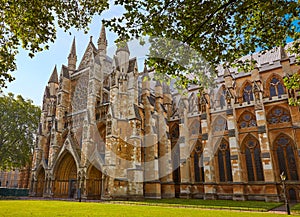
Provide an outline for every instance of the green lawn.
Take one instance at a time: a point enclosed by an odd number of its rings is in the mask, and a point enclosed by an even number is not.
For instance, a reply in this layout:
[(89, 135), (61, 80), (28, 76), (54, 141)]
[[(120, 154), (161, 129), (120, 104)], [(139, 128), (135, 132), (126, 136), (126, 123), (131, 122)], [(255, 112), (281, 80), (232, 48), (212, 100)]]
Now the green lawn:
[(136, 202), (130, 201), (131, 202), (121, 201), (121, 203), (137, 204), (150, 205), (176, 206), (175, 207), (181, 206), (186, 207), (208, 208), (225, 209), (242, 210), (263, 211), (267, 211), (278, 206), (282, 205), (283, 203), (256, 201), (243, 201), (221, 200), (217, 200), (185, 199), (171, 199), (151, 200), (148, 199), (140, 202)]
[(300, 214), (300, 203), (299, 203), (295, 205), (291, 208), (291, 210), (294, 214), (295, 213)]
[(148, 216), (154, 217), (159, 216), (163, 216), (165, 217), (170, 216), (174, 217), (178, 216), (183, 217), (197, 216), (218, 217), (230, 216), (231, 217), (239, 216), (248, 217), (269, 217), (282, 216), (282, 214), (275, 214), (259, 212), (245, 212), (221, 210), (207, 210), (192, 208), (176, 208), (157, 206), (149, 206), (113, 204), (108, 204), (89, 202), (84, 202), (80, 203), (78, 202), (56, 201), (51, 201), (9, 200), (2, 200), (0, 203), (0, 216), (66, 216), (107, 216), (135, 216), (139, 217)]

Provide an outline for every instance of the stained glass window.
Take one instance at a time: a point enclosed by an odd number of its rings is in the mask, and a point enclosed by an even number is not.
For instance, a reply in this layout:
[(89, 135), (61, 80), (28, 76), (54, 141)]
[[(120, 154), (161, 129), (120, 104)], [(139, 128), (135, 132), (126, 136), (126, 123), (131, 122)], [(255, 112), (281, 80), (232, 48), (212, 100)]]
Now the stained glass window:
[(252, 158), (251, 153), (249, 148), (246, 148), (245, 152), (246, 156), (247, 173), (248, 175), (248, 181), (253, 181), (255, 180), (253, 170)]
[(226, 181), (225, 176), (224, 166), (223, 155), (221, 151), (219, 149), (218, 153), (218, 157), (219, 171), (219, 180), (220, 182), (224, 182)]
[(229, 146), (228, 142), (225, 140), (223, 138), (219, 145), (218, 153), (218, 157), (219, 175), (219, 181), (222, 182), (232, 181), (232, 177), (231, 162)]
[(277, 78), (273, 77), (270, 82), (270, 85), (269, 89), (270, 93), (270, 97), (276, 96), (280, 96), (284, 94), (285, 92), (284, 86), (283, 85)]
[(197, 134), (201, 133), (201, 126), (199, 121), (194, 121), (194, 123), (193, 121), (189, 130), (190, 134), (191, 135), (199, 135)]
[(88, 86), (88, 81), (89, 77), (88, 73), (84, 73), (82, 74), (81, 74), (77, 81), (76, 86), (75, 86), (73, 91), (72, 102), (71, 101), (72, 107), (72, 111), (75, 112), (85, 109), (87, 105)]
[(223, 108), (226, 104), (225, 97), (226, 96), (222, 95), (220, 97), (220, 107)]
[(179, 127), (177, 123), (172, 129), (170, 135), (171, 133), (171, 139), (178, 138), (179, 138)]
[(222, 109), (226, 104), (226, 100), (225, 96), (226, 92), (225, 85), (222, 85), (221, 90), (220, 89), (217, 99), (218, 97), (219, 103), (219, 105)]
[(173, 179), (175, 183), (179, 183), (180, 181), (180, 150), (178, 142), (179, 134), (179, 128), (178, 124), (177, 124), (172, 127), (170, 132), (171, 138), (172, 156), (171, 154), (172, 159), (173, 177)]
[(277, 157), (278, 167), (280, 171), (278, 172), (280, 173), (284, 172), (287, 176), (287, 180), (300, 180), (298, 179), (297, 166), (293, 147), (293, 143), (291, 139), (287, 136), (283, 134), (282, 133), (275, 141), (275, 146), (277, 146), (276, 151)]
[(252, 136), (248, 136), (246, 139), (245, 144), (244, 142), (245, 147), (246, 165), (247, 167), (248, 181), (263, 181), (264, 179), (264, 177), (262, 165), (260, 147), (258, 141), (253, 137)]
[(247, 84), (244, 89), (243, 92), (243, 102), (246, 102), (251, 103), (249, 102), (254, 100), (253, 96), (252, 87), (252, 86), (251, 84)]
[(275, 107), (268, 113), (267, 118), (268, 123), (271, 124), (283, 123), (290, 122), (291, 119), (290, 114), (288, 110), (281, 107)]
[(203, 182), (204, 180), (204, 171), (203, 162), (203, 158), (202, 153), (203, 155), (202, 146), (201, 144), (197, 144), (194, 150), (194, 168), (195, 182)]
[(240, 118), (238, 122), (239, 122), (239, 127), (241, 128), (245, 128), (252, 127), (256, 126), (256, 120), (255, 116), (251, 113), (249, 112), (247, 112), (243, 114)]
[(213, 127), (213, 132), (218, 132), (228, 130), (227, 123), (226, 119), (222, 117), (218, 117), (214, 122)]

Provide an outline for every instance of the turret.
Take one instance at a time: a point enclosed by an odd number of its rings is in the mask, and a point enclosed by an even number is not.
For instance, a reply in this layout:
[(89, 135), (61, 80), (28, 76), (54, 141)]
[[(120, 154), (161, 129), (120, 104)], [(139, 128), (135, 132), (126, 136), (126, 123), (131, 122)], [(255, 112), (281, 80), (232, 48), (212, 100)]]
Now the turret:
[(288, 54), (286, 52), (284, 47), (282, 46), (278, 49), (280, 49), (280, 55), (281, 59), (280, 62), (281, 63), (284, 74), (284, 76), (287, 76), (292, 75), (292, 70), (290, 64), (290, 60)]
[(127, 73), (128, 68), (129, 64), (129, 58), (130, 54), (127, 42), (123, 41), (116, 46), (118, 47), (116, 53), (116, 54), (118, 61), (121, 74), (122, 73)]
[(69, 102), (70, 84), (70, 77), (68, 69), (66, 66), (62, 65), (62, 67), (60, 75), (60, 80), (58, 96), (58, 104), (64, 106), (62, 107), (67, 107)]
[(161, 82), (157, 80), (156, 82), (155, 89), (155, 94), (156, 98), (159, 98), (159, 101), (162, 105), (163, 101), (163, 91)]
[(224, 77), (225, 82), (225, 86), (229, 88), (232, 88), (233, 84), (233, 80), (234, 80), (232, 75), (231, 74), (230, 70), (229, 70), (228, 66), (225, 66), (224, 73), (223, 77)]
[(75, 71), (76, 67), (77, 57), (76, 52), (75, 37), (74, 37), (72, 45), (69, 56), (68, 57), (68, 66), (69, 70), (74, 71)]
[(172, 97), (171, 93), (170, 88), (166, 83), (163, 83), (163, 104), (165, 107), (167, 111), (168, 117), (169, 118), (170, 118), (172, 111)]
[(150, 80), (149, 75), (146, 64), (145, 63), (142, 77), (142, 95), (150, 96)]

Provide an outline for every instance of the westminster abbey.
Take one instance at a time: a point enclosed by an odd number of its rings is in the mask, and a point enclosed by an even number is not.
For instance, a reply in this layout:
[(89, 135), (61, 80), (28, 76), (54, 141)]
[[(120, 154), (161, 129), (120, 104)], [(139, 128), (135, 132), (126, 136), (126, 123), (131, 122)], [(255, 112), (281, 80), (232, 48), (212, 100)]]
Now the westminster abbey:
[(279, 201), (283, 199), (280, 175), (283, 171), (286, 176), (287, 193), (290, 200), (300, 201), (300, 116), (299, 107), (289, 106), (288, 99), (300, 97), (299, 92), (287, 90), (283, 83), (283, 78), (299, 72), (300, 68), (296, 63), (295, 56), (286, 52), (285, 48), (276, 48), (263, 54), (253, 54), (258, 63), (251, 72), (238, 72), (230, 68), (220, 68), (215, 88), (201, 92), (199, 87), (193, 85), (188, 88), (188, 93), (182, 95), (164, 83), (145, 78), (151, 77), (152, 72), (145, 69), (138, 70), (137, 58), (130, 58), (129, 45), (119, 46), (112, 58), (107, 55), (107, 40), (103, 26), (96, 46), (90, 39), (81, 61), (77, 62), (75, 38), (72, 43), (67, 66), (62, 65), (59, 72), (55, 67), (45, 88), (39, 130), (35, 146), (30, 181), (30, 195), (40, 197), (98, 199), (187, 198)]

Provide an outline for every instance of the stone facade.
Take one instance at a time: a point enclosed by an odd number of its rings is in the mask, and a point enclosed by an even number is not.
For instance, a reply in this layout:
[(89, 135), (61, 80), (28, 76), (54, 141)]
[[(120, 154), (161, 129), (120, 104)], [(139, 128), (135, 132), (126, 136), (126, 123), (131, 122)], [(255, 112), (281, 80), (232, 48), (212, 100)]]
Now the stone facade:
[(96, 48), (91, 39), (78, 68), (75, 41), (74, 39), (68, 59), (68, 66), (62, 66), (59, 77), (55, 66), (44, 93), (42, 113), (37, 141), (35, 146), (30, 184), (30, 191), (32, 196), (75, 198), (79, 196), (89, 199), (140, 198), (192, 198), (278, 201), (282, 199), (280, 175), (283, 170), (287, 176), (287, 192), (291, 200), (300, 200), (299, 162), (300, 148), (300, 117), (299, 108), (288, 105), (288, 98), (300, 96), (298, 92), (288, 92), (283, 85), (283, 77), (299, 71), (294, 55), (287, 55), (284, 49), (275, 49), (264, 54), (252, 56), (258, 61), (254, 71), (246, 73), (237, 73), (235, 69), (220, 69), (215, 88), (202, 91), (198, 86), (190, 86), (187, 94), (182, 95), (165, 84), (149, 79), (154, 75), (145, 68), (142, 73), (137, 71), (137, 58), (129, 58), (130, 54), (127, 44), (119, 46), (113, 58), (108, 57), (106, 53), (107, 41), (103, 27)]
[(29, 167), (25, 167), (20, 169), (15, 169), (8, 171), (5, 170), (1, 171), (0, 172), (0, 187), (9, 188), (27, 188), (29, 187), (28, 183), (30, 174), (30, 169)]

